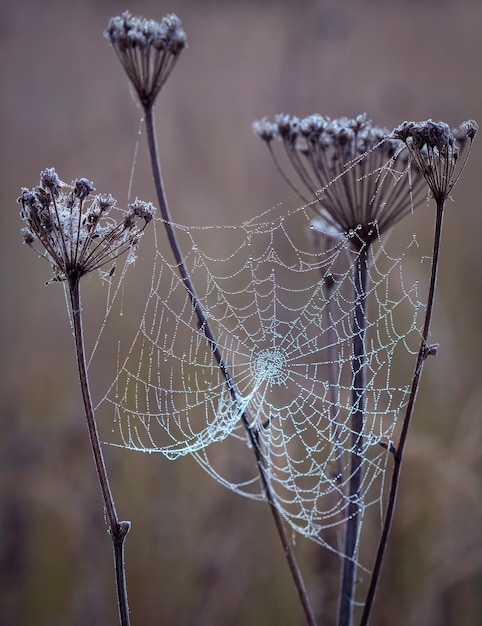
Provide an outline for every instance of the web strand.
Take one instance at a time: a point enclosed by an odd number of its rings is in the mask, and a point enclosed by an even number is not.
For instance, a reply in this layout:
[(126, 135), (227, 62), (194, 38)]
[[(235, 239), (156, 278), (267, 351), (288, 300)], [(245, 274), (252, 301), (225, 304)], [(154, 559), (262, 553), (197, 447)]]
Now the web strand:
[[(210, 342), (205, 338), (175, 264), (164, 256), (165, 245), (161, 227), (156, 237), (156, 256), (150, 293), (138, 331), (125, 360), (120, 362), (116, 379), (102, 402), (111, 404), (115, 415), (117, 438), (111, 443), (130, 449), (161, 453), (171, 459), (190, 453), (209, 474), (230, 489), (247, 497), (264, 498), (241, 415), (246, 410), (266, 460), (267, 475), (276, 498), (276, 505), (294, 530), (338, 552), (336, 532), (342, 532), (350, 510), (353, 396), (353, 339), (355, 231), (345, 235), (321, 230), (311, 205), (289, 210), (279, 206), (237, 227), (189, 227), (173, 223), (201, 303), (242, 401), (235, 404), (217, 363)], [(363, 471), (360, 488), (360, 521), (374, 504), (382, 510), (384, 479), (397, 421), (408, 400), (411, 366), (402, 377), (399, 366), (411, 362), (418, 349), (424, 304), (408, 258), (418, 244), (412, 234), (403, 246), (398, 239), (378, 236), (373, 243), (367, 282), (365, 413), (360, 452)], [(376, 174), (385, 182), (391, 176), (394, 185), (410, 185), (408, 170), (394, 172), (391, 164)]]

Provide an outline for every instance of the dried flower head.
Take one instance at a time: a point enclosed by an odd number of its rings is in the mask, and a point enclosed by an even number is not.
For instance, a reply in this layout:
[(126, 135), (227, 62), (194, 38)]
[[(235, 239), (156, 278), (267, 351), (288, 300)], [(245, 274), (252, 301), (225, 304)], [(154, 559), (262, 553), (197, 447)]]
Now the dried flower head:
[[(77, 280), (82, 276), (112, 261), (125, 252), (133, 252), (147, 224), (152, 220), (155, 210), (151, 204), (137, 200), (124, 212), (116, 207), (116, 202), (111, 195), (92, 195), (95, 189), (92, 183), (85, 178), (76, 179), (71, 186), (61, 182), (54, 168), (48, 168), (41, 172), (40, 185), (30, 190), (24, 187), (18, 201), (22, 206), (20, 214), (26, 225), (22, 231), (24, 243), (28, 244), (42, 257), (48, 260), (53, 270), (52, 280)], [(120, 211), (123, 217), (117, 222), (110, 214), (113, 209)], [(44, 247), (43, 253), (34, 246), (37, 241)]]
[(160, 90), (170, 74), (181, 52), (187, 45), (186, 35), (182, 28), (180, 19), (174, 14), (167, 15), (159, 22), (133, 16), (127, 11), (120, 16), (111, 18), (104, 35), (112, 44), (120, 61), (135, 89), (143, 106), (152, 106)]
[[(410, 154), (426, 181), (435, 200), (439, 202), (444, 202), (450, 194), (462, 171), (468, 158), (471, 146), (479, 128), (474, 120), (465, 121), (456, 131), (452, 132), (449, 126), (443, 122), (434, 123), (431, 119), (423, 122), (404, 122), (393, 131), (392, 136), (401, 141), (407, 146)], [(460, 153), (468, 142), (468, 148), (465, 152), (465, 157), (460, 165)]]
[[(388, 135), (388, 130), (373, 125), (364, 114), (351, 119), (345, 117), (333, 119), (316, 114), (303, 119), (293, 116), (281, 114), (276, 116), (273, 123), (265, 119), (253, 123), (254, 133), (265, 141), (279, 171), (285, 180), (304, 202), (311, 203), (318, 214), (317, 229), (322, 223), (327, 233), (341, 233), (353, 239), (356, 245), (371, 243), (381, 232), (386, 230), (411, 211), (422, 187), (422, 178), (416, 167), (411, 174), (411, 187), (399, 183), (407, 172), (408, 163), (407, 154), (401, 141)], [(273, 140), (280, 141), (297, 178), (308, 193), (302, 192), (285, 172), (273, 146)]]

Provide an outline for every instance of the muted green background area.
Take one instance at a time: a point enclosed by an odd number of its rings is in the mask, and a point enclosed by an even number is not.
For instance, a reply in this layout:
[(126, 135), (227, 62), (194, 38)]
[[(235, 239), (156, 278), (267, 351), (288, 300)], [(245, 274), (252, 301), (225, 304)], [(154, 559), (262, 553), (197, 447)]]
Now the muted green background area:
[[(21, 187), (37, 185), (40, 169), (54, 165), (66, 182), (83, 175), (125, 204), (141, 115), (114, 54), (101, 34), (110, 17), (126, 9), (156, 19), (173, 10), (180, 15), (190, 43), (158, 101), (157, 122), (166, 183), (175, 220), (189, 224), (236, 224), (278, 203), (294, 200), (275, 170), (262, 143), (251, 134), (251, 120), (285, 111), (303, 116), (315, 112), (335, 117), (366, 112), (377, 124), (391, 128), (405, 120), (442, 119), (453, 125), (471, 117), (482, 123), (482, 89), (480, 79), (482, 3), (474, 0), (444, 1), (194, 2), (73, 2), (23, 0), (0, 4), (1, 130), (0, 156), (1, 244), (0, 624), (4, 626), (116, 624), (111, 554), (81, 408), (71, 337), (61, 285), (44, 286), (50, 270), (21, 244), (17, 199)], [(372, 623), (379, 626), (476, 626), (482, 623), (482, 459), (482, 385), (479, 365), (482, 339), (480, 174), (482, 170), (481, 138), (447, 209), (440, 275), (431, 340), (440, 343), (439, 356), (427, 363), (406, 455), (396, 517)], [(191, 459), (169, 460), (107, 447), (106, 456), (120, 517), (132, 520), (126, 556), (133, 624), (262, 626), (303, 624), (296, 597), (266, 506), (233, 495), (209, 478)], [(321, 624), (329, 624), (337, 582), (332, 560), (315, 545), (297, 537), (296, 547)], [(117, 331), (127, 338), (138, 322), (134, 312), (149, 281), (149, 267), (141, 254), (136, 268), (138, 279), (125, 296), (125, 310)], [(95, 338), (103, 312), (103, 300), (93, 283), (87, 286), (86, 331)], [(132, 191), (147, 201), (155, 198), (141, 141)], [(111, 353), (98, 358), (93, 383), (95, 393), (105, 389)], [(417, 216), (417, 239), (429, 241), (433, 214), (424, 207)], [(110, 416), (103, 414), (98, 418), (108, 431)]]

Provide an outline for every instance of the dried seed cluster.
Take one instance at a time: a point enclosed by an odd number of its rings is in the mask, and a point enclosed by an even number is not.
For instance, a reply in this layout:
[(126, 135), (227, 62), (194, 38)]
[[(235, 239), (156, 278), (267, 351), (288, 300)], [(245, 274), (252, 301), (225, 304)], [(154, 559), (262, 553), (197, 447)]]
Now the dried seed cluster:
[[(342, 234), (351, 238), (356, 246), (369, 244), (382, 232), (390, 228), (422, 201), (424, 184), (428, 184), (431, 193), (436, 200), (447, 198), (458, 178), (468, 157), (469, 149), (460, 165), (459, 155), (466, 146), (470, 147), (478, 129), (477, 123), (471, 120), (463, 123), (458, 131), (452, 131), (446, 123), (429, 120), (422, 122), (404, 122), (390, 134), (386, 129), (374, 126), (364, 114), (351, 119), (345, 117), (333, 119), (316, 114), (303, 118), (282, 114), (275, 117), (273, 122), (263, 119), (253, 123), (253, 131), (266, 143), (278, 169), (285, 180), (304, 202), (311, 202), (319, 217), (314, 222), (315, 228), (331, 235)], [(273, 146), (274, 139), (280, 142), (295, 174), (296, 184), (286, 172)], [(405, 174), (409, 174), (409, 184), (402, 184)], [(299, 190), (299, 183), (308, 193)]]
[(159, 22), (133, 16), (127, 11), (120, 16), (111, 18), (104, 35), (111, 43), (121, 63), (134, 87), (143, 106), (152, 106), (160, 90), (170, 74), (181, 52), (187, 45), (186, 34), (182, 28), (180, 19), (174, 14), (167, 15)]
[(478, 131), (478, 126), (475, 121), (469, 120), (463, 123), (457, 131), (452, 132), (449, 126), (443, 122), (436, 123), (430, 119), (423, 122), (404, 122), (393, 131), (392, 136), (405, 144), (427, 183), (435, 200), (444, 202), (450, 194), (453, 187), (457, 181), (469, 155), (469, 149), (465, 153), (465, 157), (459, 168), (461, 150), (466, 146), (470, 147)]
[[(109, 263), (125, 252), (133, 253), (146, 226), (153, 218), (155, 210), (152, 204), (137, 200), (128, 206), (128, 211), (122, 211), (122, 218), (117, 222), (110, 214), (113, 209), (120, 211), (111, 195), (92, 195), (95, 189), (92, 183), (85, 178), (76, 179), (71, 186), (61, 182), (54, 168), (47, 168), (41, 172), (39, 185), (31, 190), (24, 187), (18, 201), (22, 206), (20, 214), (27, 226), (23, 228), (23, 240), (41, 256), (48, 260), (53, 270), (52, 281), (77, 279), (84, 275)], [(36, 242), (40, 242), (45, 251), (36, 248)]]
[[(398, 183), (407, 171), (408, 163), (407, 152), (399, 139), (390, 136), (386, 129), (375, 126), (364, 114), (351, 118), (332, 119), (316, 114), (303, 119), (283, 114), (275, 117), (273, 122), (263, 119), (252, 124), (255, 134), (265, 141), (280, 173), (302, 200), (307, 203), (316, 198), (313, 206), (319, 216), (314, 225), (331, 234), (343, 234), (353, 239), (357, 246), (370, 243), (384, 230), (388, 229), (411, 210), (422, 186), (422, 178), (417, 169), (411, 174), (411, 189)], [(285, 171), (273, 145), (273, 139), (280, 142), (295, 174), (296, 184)], [(299, 182), (308, 193), (299, 189)]]

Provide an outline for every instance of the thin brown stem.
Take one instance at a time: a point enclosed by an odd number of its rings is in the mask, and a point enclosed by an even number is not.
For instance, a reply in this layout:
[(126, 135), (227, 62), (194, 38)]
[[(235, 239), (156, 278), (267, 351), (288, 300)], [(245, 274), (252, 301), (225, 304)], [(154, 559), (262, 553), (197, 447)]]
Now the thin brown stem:
[(92, 403), (86, 364), (83, 331), (80, 291), (80, 275), (69, 276), (69, 289), (79, 377), (86, 419), (95, 466), (101, 490), (110, 533), (113, 545), (115, 571), (119, 616), (121, 626), (129, 626), (130, 622), (127, 595), (124, 560), (124, 544), (126, 535), (130, 527), (130, 522), (125, 521), (119, 522), (107, 474)]
[[(161, 212), (168, 239), (185, 288), (187, 292), (198, 320), (199, 325), (210, 344), (219, 367), (223, 375), (232, 398), (237, 407), (241, 406), (240, 396), (224, 358), (208, 319), (198, 297), (173, 227), (162, 176), (157, 144), (152, 106), (144, 106), (147, 138), (155, 187)], [(241, 419), (249, 437), (255, 456), (262, 484), (294, 583), (305, 615), (306, 621), (309, 626), (317, 626), (300, 570), (293, 551), (267, 475), (265, 458), (259, 443), (259, 438), (256, 430), (246, 411), (242, 411)]]
[(354, 599), (356, 579), (358, 545), (360, 522), (360, 514), (362, 506), (361, 497), (363, 434), (366, 389), (365, 372), (366, 351), (365, 344), (369, 250), (369, 246), (365, 244), (358, 251), (354, 265), (354, 283), (355, 305), (353, 321), (353, 354), (352, 363), (353, 385), (352, 414), (351, 420), (352, 436), (350, 455), (349, 502), (348, 509), (348, 517), (346, 525), (345, 545), (338, 617), (338, 626), (348, 626), (352, 625)]
[(432, 352), (427, 342), (431, 323), (439, 260), (439, 256), (445, 199), (437, 200), (437, 205), (430, 282), (425, 317), (420, 346), (413, 375), (411, 389), (398, 444), (393, 453), (394, 463), (389, 492), (385, 517), (369, 588), (361, 620), (360, 626), (367, 626), (371, 613), (380, 577), (382, 565), (385, 554), (394, 513), (399, 483), (404, 449), (411, 420), (425, 360)]
[(251, 428), (247, 427), (250, 434), (250, 438), (256, 442), (255, 449), (256, 460), (258, 466), (263, 487), (280, 540), (283, 547), (283, 551), (291, 573), (308, 626), (317, 626), (315, 617), (309, 600), (304, 581), (293, 551), (291, 545), (286, 529), (276, 503), (273, 491), (267, 477), (265, 458), (259, 446), (258, 431), (255, 431)]

